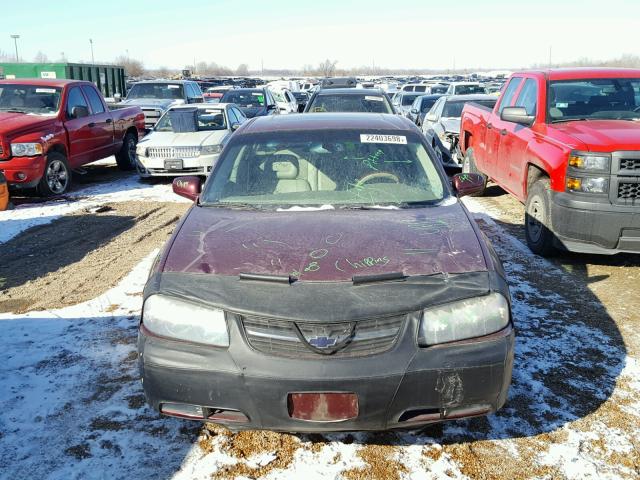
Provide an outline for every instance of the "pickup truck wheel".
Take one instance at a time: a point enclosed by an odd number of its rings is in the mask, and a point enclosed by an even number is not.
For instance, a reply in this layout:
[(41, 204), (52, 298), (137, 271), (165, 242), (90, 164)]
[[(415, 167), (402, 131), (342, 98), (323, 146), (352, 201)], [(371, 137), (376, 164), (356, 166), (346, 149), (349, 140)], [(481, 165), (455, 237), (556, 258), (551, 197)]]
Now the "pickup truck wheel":
[(122, 170), (132, 170), (136, 168), (136, 154), (137, 138), (135, 134), (130, 132), (125, 135), (121, 149), (116, 155), (116, 160), (118, 167)]
[(542, 179), (535, 182), (529, 190), (525, 208), (525, 234), (527, 243), (531, 251), (544, 257), (553, 255), (556, 251), (554, 247), (550, 207), (551, 203), (549, 179)]
[(42, 196), (46, 196), (59, 195), (65, 193), (69, 188), (71, 184), (71, 173), (65, 156), (61, 153), (54, 152), (47, 154), (47, 160), (43, 176), (37, 186), (38, 194)]
[(478, 197), (483, 195), (485, 191), (487, 183), (487, 177), (478, 170), (475, 161), (472, 148), (468, 148), (466, 152), (462, 161), (462, 173), (474, 173), (478, 174), (482, 176), (484, 180), (484, 185), (482, 189), (476, 193), (469, 195), (472, 196), (476, 196)]

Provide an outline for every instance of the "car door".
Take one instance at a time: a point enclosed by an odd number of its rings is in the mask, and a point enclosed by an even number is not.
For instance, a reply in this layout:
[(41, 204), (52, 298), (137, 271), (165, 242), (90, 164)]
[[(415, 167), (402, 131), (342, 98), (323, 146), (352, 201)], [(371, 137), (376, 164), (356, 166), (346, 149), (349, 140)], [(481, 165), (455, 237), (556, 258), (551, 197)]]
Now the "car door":
[(434, 136), (434, 132), (433, 128), (438, 122), (442, 113), (446, 99), (446, 97), (441, 97), (433, 106), (430, 110), (426, 115), (423, 125), (423, 131), (429, 142), (433, 145), (434, 141), (433, 136)]
[[(524, 194), (523, 187), (524, 169), (527, 163), (526, 152), (527, 146), (534, 135), (531, 127), (510, 122), (504, 122), (504, 127), (506, 134), (502, 136), (500, 143), (498, 168), (503, 172), (504, 176), (502, 182), (504, 187), (519, 198), (523, 198)], [(537, 113), (538, 87), (537, 78), (526, 78), (513, 105), (525, 108), (528, 114), (535, 117)]]
[(110, 112), (108, 112), (100, 96), (95, 87), (88, 85), (83, 85), (81, 88), (89, 104), (90, 110), (90, 118), (93, 120), (88, 125), (93, 135), (92, 141), (94, 149), (91, 155), (95, 158), (103, 158), (111, 155), (115, 152), (113, 148), (115, 143), (114, 134), (114, 124)]
[[(92, 160), (92, 154), (99, 142), (95, 140), (93, 131), (95, 124), (94, 120), (90, 114), (89, 106), (80, 86), (78, 85), (69, 88), (65, 103), (65, 120), (64, 125), (68, 133), (69, 145), (69, 149), (68, 162), (71, 168), (76, 168)], [(88, 115), (80, 116), (74, 115), (74, 107), (82, 107)]]
[[(484, 157), (480, 159), (480, 164), (483, 172), (487, 174), (498, 182), (502, 183), (505, 176), (498, 166), (500, 165), (500, 145), (502, 138), (507, 132), (507, 123), (500, 119), (500, 114), (505, 107), (512, 106), (512, 103), (522, 82), (522, 77), (512, 77), (499, 101), (498, 105), (489, 116), (486, 128), (485, 142), (486, 146)], [(481, 156), (481, 152), (478, 152)]]

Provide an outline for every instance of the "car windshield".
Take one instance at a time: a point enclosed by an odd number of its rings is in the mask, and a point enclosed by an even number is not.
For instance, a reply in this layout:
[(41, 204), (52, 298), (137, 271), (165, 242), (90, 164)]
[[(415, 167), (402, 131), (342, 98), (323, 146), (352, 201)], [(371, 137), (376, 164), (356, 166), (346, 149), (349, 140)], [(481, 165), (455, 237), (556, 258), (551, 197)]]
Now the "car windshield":
[[(192, 131), (202, 131), (223, 130), (227, 128), (223, 111), (220, 109), (198, 109), (194, 112), (190, 107), (189, 109), (172, 109), (166, 112), (157, 123), (155, 127), (155, 131), (164, 132), (175, 132), (173, 124), (172, 126), (171, 112), (177, 112), (184, 111), (185, 114), (190, 115), (190, 123), (193, 127)], [(193, 119), (193, 114), (197, 115), (194, 123)]]
[(413, 204), (439, 203), (447, 194), (442, 177), (417, 134), (410, 131), (397, 133), (322, 130), (309, 132), (275, 132), (247, 135), (227, 148), (200, 198), (204, 206), (236, 206), (242, 208), (282, 208), (331, 205), (335, 208), (388, 206), (409, 207)]
[(607, 79), (573, 80), (569, 81), (553, 81), (549, 82), (548, 101), (548, 118), (553, 122), (569, 121), (576, 119), (622, 119), (633, 120), (640, 119), (640, 79), (622, 78), (609, 78)]
[(354, 112), (377, 113), (392, 113), (391, 107), (384, 96), (373, 94), (367, 94), (366, 92), (362, 94), (327, 94), (317, 95), (308, 109), (309, 112)]
[(476, 94), (480, 94), (485, 93), (485, 88), (480, 85), (457, 85), (455, 88), (455, 94), (457, 95)]
[(9, 84), (0, 84), (0, 111), (5, 111), (18, 112), (28, 114), (55, 114), (59, 109), (61, 94), (61, 88), (39, 86), (31, 85)]
[(220, 103), (234, 103), (242, 107), (261, 107), (265, 105), (265, 97), (263, 91), (240, 91), (236, 90), (226, 92), (222, 98)]
[(466, 103), (475, 103), (492, 109), (495, 105), (496, 101), (497, 100), (494, 99), (490, 100), (474, 100), (460, 101), (446, 102), (441, 116), (445, 118), (457, 118), (461, 117), (462, 112), (463, 108)]
[(421, 113), (425, 113), (428, 112), (435, 103), (437, 99), (423, 99), (422, 102), (421, 109)]
[(448, 90), (448, 86), (444, 85), (435, 85), (431, 87), (431, 93), (434, 94), (444, 94)]
[(184, 99), (183, 86), (184, 85), (175, 83), (139, 83), (133, 85), (127, 96), (127, 99)]
[(412, 95), (410, 94), (406, 94), (402, 96), (401, 106), (411, 106), (414, 101), (420, 94), (416, 94)]

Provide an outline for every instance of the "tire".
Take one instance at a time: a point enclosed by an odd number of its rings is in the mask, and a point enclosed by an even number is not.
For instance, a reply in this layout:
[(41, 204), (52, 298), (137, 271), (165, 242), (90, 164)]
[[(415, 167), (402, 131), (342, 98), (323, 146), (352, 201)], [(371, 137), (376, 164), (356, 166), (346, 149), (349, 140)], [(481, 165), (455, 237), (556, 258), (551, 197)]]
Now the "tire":
[(478, 174), (482, 176), (484, 180), (484, 184), (482, 189), (476, 193), (469, 195), (471, 196), (478, 197), (482, 196), (485, 192), (487, 184), (487, 177), (483, 173), (479, 171), (476, 165), (474, 156), (472, 148), (468, 148), (465, 153), (462, 163), (462, 173), (473, 173)]
[(551, 199), (549, 179), (545, 178), (537, 180), (529, 189), (525, 207), (525, 233), (527, 244), (532, 252), (541, 256), (546, 257), (554, 255), (557, 251), (554, 245), (554, 237), (552, 225), (551, 210)]
[(138, 140), (136, 135), (132, 132), (128, 132), (125, 136), (120, 151), (115, 155), (117, 164), (120, 170), (129, 171), (135, 169), (137, 161), (136, 158), (136, 148)]
[(38, 184), (37, 189), (38, 194), (44, 197), (63, 194), (69, 190), (72, 180), (72, 174), (66, 158), (62, 153), (56, 152), (52, 152), (47, 155), (47, 159), (43, 175)]

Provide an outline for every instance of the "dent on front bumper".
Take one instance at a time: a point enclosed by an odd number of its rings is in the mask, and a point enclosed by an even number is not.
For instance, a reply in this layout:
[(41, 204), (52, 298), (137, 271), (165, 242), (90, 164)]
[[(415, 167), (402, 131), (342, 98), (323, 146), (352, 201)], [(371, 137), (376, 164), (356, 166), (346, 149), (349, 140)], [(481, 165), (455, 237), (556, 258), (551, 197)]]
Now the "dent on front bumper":
[[(164, 402), (209, 407), (209, 413), (221, 410), (241, 412), (249, 420), (228, 422), (215, 416), (212, 420), (235, 429), (261, 429), (308, 432), (410, 428), (429, 423), (490, 413), (500, 408), (505, 402), (511, 379), (514, 347), (514, 331), (511, 325), (496, 334), (472, 340), (420, 349), (416, 344), (419, 315), (409, 314), (395, 346), (386, 353), (367, 357), (340, 359), (319, 355), (317, 359), (304, 360), (270, 356), (253, 350), (247, 342), (239, 317), (229, 314), (230, 348), (224, 349), (169, 340), (152, 336), (142, 328), (138, 338), (139, 362), (145, 394), (150, 405), (158, 411)], [(358, 414), (356, 418), (332, 422), (308, 421), (291, 418), (288, 406), (288, 394), (294, 392), (354, 392), (358, 399)]]

